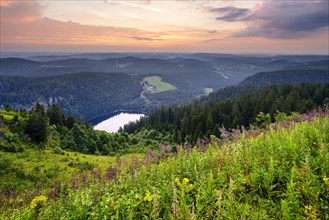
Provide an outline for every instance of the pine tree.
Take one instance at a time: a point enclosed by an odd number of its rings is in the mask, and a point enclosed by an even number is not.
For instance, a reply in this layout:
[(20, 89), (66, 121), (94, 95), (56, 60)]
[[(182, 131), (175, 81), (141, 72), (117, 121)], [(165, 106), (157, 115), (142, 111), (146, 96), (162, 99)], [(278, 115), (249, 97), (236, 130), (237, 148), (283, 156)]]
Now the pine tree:
[(47, 141), (48, 135), (48, 119), (45, 112), (45, 108), (38, 102), (34, 108), (33, 107), (30, 117), (27, 122), (27, 124), (25, 128), (25, 133), (28, 134), (32, 141), (38, 143), (44, 143)]
[(48, 107), (47, 114), (49, 118), (49, 121), (50, 125), (54, 125), (54, 123), (57, 127), (58, 128), (63, 125), (64, 114), (63, 113), (59, 105), (56, 103), (57, 104), (49, 105)]

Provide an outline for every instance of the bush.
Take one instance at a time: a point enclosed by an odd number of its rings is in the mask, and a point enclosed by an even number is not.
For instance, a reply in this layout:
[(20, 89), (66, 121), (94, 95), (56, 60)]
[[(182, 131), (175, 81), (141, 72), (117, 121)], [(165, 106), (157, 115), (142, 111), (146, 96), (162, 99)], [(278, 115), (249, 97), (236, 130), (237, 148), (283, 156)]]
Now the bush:
[(23, 146), (15, 144), (16, 143), (10, 143), (6, 145), (5, 144), (1, 144), (0, 147), (0, 151), (15, 153), (20, 152), (24, 152), (24, 150), (25, 150)]
[(62, 149), (61, 148), (57, 146), (57, 147), (54, 148), (52, 152), (55, 154), (62, 154)]
[(5, 159), (1, 159), (0, 162), (0, 171), (3, 170), (5, 170), (11, 166), (12, 162), (12, 160), (8, 158), (3, 158)]

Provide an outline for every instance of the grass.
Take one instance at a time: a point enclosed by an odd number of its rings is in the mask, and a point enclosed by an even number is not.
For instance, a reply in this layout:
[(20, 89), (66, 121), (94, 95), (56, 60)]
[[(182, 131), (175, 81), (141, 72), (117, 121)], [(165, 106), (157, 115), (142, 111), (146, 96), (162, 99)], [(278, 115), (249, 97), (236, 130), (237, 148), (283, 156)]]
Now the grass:
[(158, 93), (173, 90), (177, 89), (176, 87), (166, 82), (163, 82), (161, 77), (157, 76), (148, 76), (150, 77), (145, 77), (143, 80), (144, 85), (143, 87), (145, 92), (154, 93)]
[[(0, 218), (9, 219), (29, 219), (33, 218), (46, 219), (196, 219), (329, 219), (329, 111), (323, 116), (306, 116), (294, 121), (274, 124), (265, 130), (243, 131), (243, 133), (235, 131), (226, 136), (224, 140), (214, 140), (209, 146), (201, 142), (193, 149), (188, 146), (175, 148), (178, 153), (173, 155), (170, 147), (161, 147), (159, 152), (149, 151), (143, 161), (135, 161), (123, 168), (121, 161), (102, 175), (93, 171), (87, 183), (81, 178), (76, 179), (75, 184), (70, 186), (63, 185), (56, 188), (58, 192), (54, 198), (51, 190), (35, 193), (22, 205), (14, 200), (21, 201), (21, 197), (3, 199), (4, 204), (9, 204), (11, 208), (4, 209)], [(46, 202), (42, 195), (48, 195)]]
[[(95, 168), (105, 172), (108, 167), (116, 164), (116, 156), (108, 156), (88, 155), (75, 152), (69, 152), (54, 148), (54, 149), (39, 150), (33, 149), (28, 149), (23, 152), (14, 153), (6, 152), (0, 152), (0, 172), (1, 176), (0, 183), (0, 189), (15, 189), (15, 191), (22, 191), (27, 188), (35, 188), (37, 182), (41, 181), (46, 184), (53, 184), (60, 180), (65, 182), (70, 180), (73, 172), (79, 172), (90, 171)], [(129, 162), (132, 156), (136, 156), (140, 158), (144, 155), (140, 154), (129, 154), (124, 156)]]
[(204, 94), (207, 95), (209, 95), (212, 91), (213, 93), (213, 89), (211, 88), (210, 88), (207, 87), (203, 89)]

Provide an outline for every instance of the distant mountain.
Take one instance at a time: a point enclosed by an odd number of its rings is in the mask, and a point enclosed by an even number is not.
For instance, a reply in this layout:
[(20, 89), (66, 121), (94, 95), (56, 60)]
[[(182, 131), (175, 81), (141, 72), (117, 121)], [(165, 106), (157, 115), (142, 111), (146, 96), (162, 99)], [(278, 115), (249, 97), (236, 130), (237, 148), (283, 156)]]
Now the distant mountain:
[(251, 86), (255, 87), (271, 85), (282, 84), (290, 84), (313, 83), (329, 83), (329, 70), (315, 70), (309, 69), (311, 70), (281, 70), (269, 72), (263, 72), (257, 73), (247, 78), (238, 85), (241, 86)]
[(2, 58), (4, 59), (0, 59), (0, 75), (18, 75), (22, 76), (32, 74), (30, 73), (39, 69), (41, 65), (39, 62), (34, 61), (20, 58)]
[[(135, 99), (123, 101), (112, 99), (111, 104), (117, 106), (123, 105), (128, 109), (147, 111), (157, 106), (186, 102), (206, 95), (208, 91), (215, 91), (239, 83), (250, 76), (259, 72), (268, 72), (282, 70), (303, 71), (307, 69), (328, 71), (329, 56), (247, 56), (224, 54), (210, 54), (206, 53), (186, 54), (166, 53), (162, 54), (154, 53), (92, 53), (88, 54), (48, 54), (44, 56), (32, 56), (28, 59), (18, 58), (0, 58), (0, 74), (6, 85), (10, 82), (10, 88), (16, 88), (18, 83), (22, 81), (20, 77), (25, 77), (23, 81), (29, 82), (34, 81), (36, 77), (47, 84), (51, 78), (62, 79), (67, 75), (82, 72), (111, 74), (112, 73), (119, 73), (123, 75), (122, 80), (132, 81), (139, 92)], [(0, 100), (0, 106), (7, 102), (17, 105), (28, 105), (40, 98), (44, 98), (38, 89), (38, 85), (34, 84), (29, 89), (28, 95), (23, 95), (21, 99), (16, 98), (20, 95), (21, 90), (13, 90), (11, 94), (7, 94), (8, 98)], [(172, 85), (176, 90), (156, 92), (150, 92), (144, 84), (144, 79), (150, 76), (157, 76), (163, 82)], [(99, 112), (85, 115), (85, 107), (79, 107), (75, 115), (88, 118), (97, 116)], [(256, 86), (276, 79), (266, 78), (261, 82), (259, 77), (250, 79), (249, 83), (253, 83)], [(280, 83), (290, 83), (287, 74), (280, 78)], [(113, 90), (112, 96), (122, 96), (121, 90)], [(239, 94), (244, 91), (246, 87), (237, 87), (235, 94)], [(218, 97), (226, 97), (226, 93), (234, 94), (224, 89)], [(6, 76), (18, 76), (17, 80), (5, 80)], [(305, 78), (300, 81), (309, 82)], [(11, 96), (17, 97), (10, 100)], [(283, 72), (277, 72), (278, 76)], [(153, 89), (158, 85), (152, 85)], [(48, 97), (53, 96), (49, 92)], [(27, 88), (22, 84), (23, 89)], [(294, 77), (292, 81), (296, 81)]]

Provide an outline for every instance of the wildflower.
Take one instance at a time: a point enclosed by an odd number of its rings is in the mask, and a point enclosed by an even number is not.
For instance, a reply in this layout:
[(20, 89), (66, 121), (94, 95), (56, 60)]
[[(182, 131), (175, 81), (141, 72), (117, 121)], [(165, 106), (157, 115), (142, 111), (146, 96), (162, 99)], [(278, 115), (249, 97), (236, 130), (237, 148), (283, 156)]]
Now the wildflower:
[(184, 178), (183, 180), (183, 184), (187, 184), (189, 181), (189, 179), (188, 178)]
[(37, 207), (40, 207), (46, 202), (47, 198), (45, 196), (41, 195), (42, 196), (37, 196), (32, 200), (30, 204), (30, 208), (33, 209)]
[(317, 218), (317, 212), (316, 208), (311, 205), (307, 205), (306, 204), (304, 213), (306, 217), (306, 219), (310, 219), (314, 220), (312, 219), (316, 220)]
[(180, 182), (179, 178), (175, 178), (175, 182), (176, 184), (180, 184)]
[(144, 201), (151, 202), (153, 199), (153, 195), (152, 194), (148, 192), (144, 198)]
[(189, 191), (193, 190), (194, 186), (193, 184), (189, 184), (187, 190), (188, 191)]
[(329, 185), (329, 177), (323, 177), (323, 181), (324, 181), (326, 185)]

